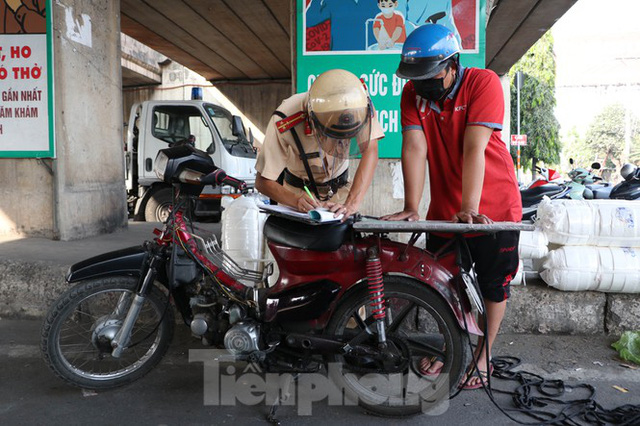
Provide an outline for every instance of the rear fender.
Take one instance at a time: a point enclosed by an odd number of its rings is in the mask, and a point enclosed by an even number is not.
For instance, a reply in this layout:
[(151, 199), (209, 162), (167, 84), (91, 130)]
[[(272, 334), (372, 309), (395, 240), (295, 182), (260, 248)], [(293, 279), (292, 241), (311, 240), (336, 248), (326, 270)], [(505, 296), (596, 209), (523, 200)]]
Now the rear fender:
[(415, 247), (405, 247), (407, 245), (389, 242), (383, 245), (382, 256), (384, 273), (388, 275), (397, 275), (409, 277), (431, 288), (439, 294), (455, 316), (461, 329), (476, 335), (484, 335), (472, 314), (471, 304), (466, 293), (459, 284), (456, 277), (451, 271), (457, 271), (455, 264), (455, 256), (451, 254), (442, 256), (436, 260), (427, 252)]
[(110, 276), (129, 276), (140, 277), (142, 271), (147, 262), (148, 252), (143, 246), (134, 246), (131, 247), (99, 255), (82, 261), (71, 266), (66, 276), (67, 282), (72, 283), (88, 279)]

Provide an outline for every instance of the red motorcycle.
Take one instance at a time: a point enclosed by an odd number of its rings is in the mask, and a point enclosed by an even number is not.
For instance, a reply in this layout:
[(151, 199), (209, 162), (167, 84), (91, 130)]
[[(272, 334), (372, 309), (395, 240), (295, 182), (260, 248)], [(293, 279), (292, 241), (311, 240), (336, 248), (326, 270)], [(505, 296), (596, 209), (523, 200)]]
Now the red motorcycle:
[(535, 168), (539, 176), (536, 180), (532, 181), (526, 188), (527, 189), (533, 188), (545, 185), (551, 183), (563, 183), (564, 181), (560, 173), (553, 169), (535, 166)]
[[(158, 176), (175, 187), (175, 203), (170, 215), (153, 241), (89, 259), (71, 266), (66, 280), (75, 284), (51, 306), (43, 326), (41, 347), (46, 361), (55, 374), (72, 385), (87, 389), (107, 389), (131, 383), (149, 372), (163, 357), (171, 341), (175, 322), (173, 304), (193, 333), (205, 344), (223, 347), (237, 359), (255, 362), (266, 372), (293, 373), (316, 372), (332, 364), (341, 368), (327, 368), (334, 381), (364, 408), (380, 415), (410, 415), (424, 410), (425, 402), (445, 399), (456, 389), (470, 360), (468, 332), (481, 334), (471, 314), (471, 303), (464, 288), (470, 277), (461, 267), (460, 250), (432, 254), (409, 244), (391, 241), (381, 232), (361, 232), (354, 229), (354, 222), (314, 225), (271, 215), (266, 222), (264, 234), (281, 273), (276, 283), (269, 288), (267, 278), (273, 268), (267, 267), (263, 272), (244, 269), (222, 251), (215, 238), (196, 229), (190, 219), (192, 201), (206, 184), (228, 184), (242, 190), (247, 186), (216, 168), (208, 155), (187, 145), (162, 150), (155, 163)], [(420, 359), (436, 356), (445, 363), (439, 375), (425, 376), (420, 371)], [(375, 381), (362, 380), (373, 375), (383, 378), (387, 386), (377, 386)]]

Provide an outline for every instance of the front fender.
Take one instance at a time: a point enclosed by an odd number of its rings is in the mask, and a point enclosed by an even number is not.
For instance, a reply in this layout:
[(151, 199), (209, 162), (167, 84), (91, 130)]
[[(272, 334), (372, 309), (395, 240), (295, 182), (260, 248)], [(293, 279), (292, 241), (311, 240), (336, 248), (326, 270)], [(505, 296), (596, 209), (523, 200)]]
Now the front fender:
[(93, 278), (109, 276), (123, 275), (139, 277), (148, 257), (148, 251), (142, 246), (131, 247), (99, 255), (82, 261), (71, 266), (66, 276), (67, 282), (72, 283)]

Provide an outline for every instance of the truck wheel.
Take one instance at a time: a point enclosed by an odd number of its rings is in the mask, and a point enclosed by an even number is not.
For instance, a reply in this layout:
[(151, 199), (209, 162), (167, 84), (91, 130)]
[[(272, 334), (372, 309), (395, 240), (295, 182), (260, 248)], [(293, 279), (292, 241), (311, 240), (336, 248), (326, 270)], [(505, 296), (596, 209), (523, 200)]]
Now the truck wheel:
[(163, 222), (168, 218), (170, 210), (169, 209), (173, 202), (172, 195), (172, 188), (162, 188), (151, 195), (145, 206), (145, 221), (150, 222)]

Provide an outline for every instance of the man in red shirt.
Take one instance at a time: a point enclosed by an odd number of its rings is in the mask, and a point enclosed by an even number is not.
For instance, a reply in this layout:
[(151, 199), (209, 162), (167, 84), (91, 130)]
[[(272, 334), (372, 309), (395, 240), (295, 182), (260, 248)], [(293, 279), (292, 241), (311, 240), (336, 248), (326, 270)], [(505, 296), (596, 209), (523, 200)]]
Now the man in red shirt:
[[(435, 24), (427, 24), (415, 30), (405, 41), (397, 76), (411, 80), (405, 85), (401, 102), (403, 137), (402, 160), (405, 194), (404, 211), (384, 217), (389, 220), (417, 220), (419, 204), (425, 181), (426, 159), (429, 164), (431, 200), (426, 219), (486, 224), (495, 221), (520, 221), (522, 213), (521, 201), (512, 160), (501, 135), (504, 112), (504, 100), (501, 84), (496, 74), (489, 70), (462, 67), (458, 60), (460, 48), (456, 37), (448, 28)], [(474, 236), (466, 239), (469, 247), (486, 307), (489, 355), (503, 318), (509, 293), (509, 283), (517, 271), (519, 232), (508, 231), (494, 235)], [(465, 388), (474, 389), (481, 387), (487, 376), (487, 358), (480, 338), (475, 355), (479, 371), (472, 372)], [(439, 358), (422, 360), (421, 369), (425, 375), (437, 375), (444, 364)], [(449, 240), (445, 236), (429, 235), (427, 249), (433, 253)]]

